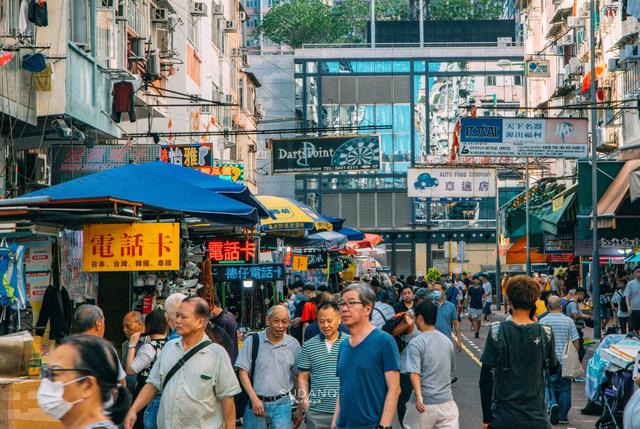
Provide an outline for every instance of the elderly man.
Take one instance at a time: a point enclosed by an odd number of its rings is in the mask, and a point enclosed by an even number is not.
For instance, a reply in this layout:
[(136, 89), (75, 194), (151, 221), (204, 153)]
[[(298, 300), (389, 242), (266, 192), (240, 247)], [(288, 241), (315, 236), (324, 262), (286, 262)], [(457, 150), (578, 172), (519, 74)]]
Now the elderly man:
[(176, 320), (177, 312), (182, 302), (186, 297), (186, 295), (179, 293), (174, 293), (169, 296), (165, 301), (165, 314), (167, 318), (167, 321), (171, 329), (171, 331), (166, 340), (172, 340), (178, 338), (179, 336), (176, 332)]
[[(85, 304), (78, 307), (75, 312), (73, 318), (73, 334), (80, 334), (93, 335), (102, 338), (104, 337), (105, 329), (105, 318), (103, 312), (99, 307), (94, 305)], [(120, 384), (125, 385), (126, 383), (126, 374), (120, 362), (120, 359), (117, 359), (118, 355), (114, 347), (112, 347), (114, 356), (118, 363), (118, 380)]]
[(347, 339), (348, 335), (341, 332), (339, 328), (341, 319), (338, 305), (331, 300), (320, 304), (318, 311), (318, 322), (321, 333), (305, 342), (298, 357), (298, 379), (300, 400), (306, 413), (306, 429), (330, 429), (340, 384), (339, 379), (336, 375), (338, 352), (341, 343)]
[[(244, 413), (243, 426), (249, 429), (264, 429), (268, 428), (290, 429), (292, 425), (291, 415), (292, 409), (290, 394), (296, 383), (295, 377), (297, 373), (296, 359), (301, 347), (297, 340), (286, 333), (290, 321), (288, 309), (281, 305), (275, 305), (268, 310), (266, 320), (267, 328), (257, 334), (257, 342), (252, 338), (245, 341), (234, 366), (239, 370), (239, 378), (250, 400), (245, 410), (238, 410)], [(302, 408), (299, 407), (295, 417), (296, 428), (302, 419)], [(258, 349), (254, 367), (252, 363), (252, 354), (254, 342)]]
[(176, 331), (180, 337), (167, 343), (158, 357), (144, 386), (129, 411), (125, 420), (125, 429), (131, 429), (136, 421), (138, 412), (143, 408), (161, 391), (162, 396), (158, 413), (158, 427), (165, 428), (196, 429), (205, 428), (234, 428), (236, 421), (234, 395), (240, 392), (240, 387), (234, 373), (228, 354), (221, 346), (212, 343), (204, 333), (209, 320), (210, 310), (206, 301), (198, 297), (184, 298), (178, 309), (176, 316)]
[[(553, 333), (555, 341), (555, 352), (559, 362), (561, 363), (564, 349), (568, 341), (572, 342), (577, 352), (579, 349), (579, 336), (574, 321), (569, 317), (562, 313), (562, 300), (557, 296), (553, 295), (548, 298), (548, 305), (549, 314), (540, 321), (541, 325), (549, 326)], [(550, 422), (555, 425), (558, 424), (568, 424), (568, 413), (571, 407), (571, 379), (563, 377), (561, 365), (559, 369), (555, 374), (548, 376), (546, 394), (550, 412)]]
[(342, 291), (340, 305), (343, 324), (350, 330), (350, 337), (340, 345), (337, 367), (337, 374), (340, 380), (340, 393), (333, 418), (332, 427), (345, 428), (390, 428), (395, 414), (400, 393), (400, 358), (395, 339), (387, 333), (372, 326), (370, 322), (376, 299), (373, 289), (368, 285), (354, 282)]

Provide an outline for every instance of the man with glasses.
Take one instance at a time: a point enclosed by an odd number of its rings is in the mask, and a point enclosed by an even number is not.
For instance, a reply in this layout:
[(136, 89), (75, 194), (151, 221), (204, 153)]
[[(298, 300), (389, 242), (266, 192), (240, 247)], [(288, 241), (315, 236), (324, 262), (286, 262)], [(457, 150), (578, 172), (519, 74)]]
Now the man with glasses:
[(343, 324), (350, 330), (350, 337), (340, 344), (337, 368), (337, 374), (340, 380), (340, 392), (333, 419), (332, 427), (343, 428), (374, 428), (385, 429), (390, 428), (396, 411), (400, 388), (399, 374), (400, 362), (398, 348), (392, 336), (380, 330), (374, 329), (370, 322), (376, 299), (373, 289), (366, 284), (355, 283), (350, 285), (341, 292), (340, 307)]

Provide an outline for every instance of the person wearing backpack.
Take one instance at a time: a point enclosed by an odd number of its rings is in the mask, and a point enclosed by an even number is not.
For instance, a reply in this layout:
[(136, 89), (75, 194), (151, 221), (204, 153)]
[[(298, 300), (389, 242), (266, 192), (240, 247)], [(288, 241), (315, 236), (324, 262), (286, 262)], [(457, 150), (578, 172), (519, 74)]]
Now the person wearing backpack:
[(234, 398), (241, 390), (229, 357), (224, 348), (211, 342), (205, 334), (210, 315), (210, 309), (206, 301), (198, 297), (188, 297), (183, 300), (178, 308), (176, 320), (176, 330), (180, 338), (167, 342), (156, 360), (144, 386), (128, 412), (125, 421), (125, 429), (131, 429), (137, 419), (137, 413), (150, 403), (157, 394), (162, 393), (157, 419), (158, 427), (189, 429), (234, 427), (236, 422)]
[(617, 319), (621, 334), (626, 334), (629, 320), (630, 314), (626, 299), (624, 297), (624, 293), (626, 286), (626, 278), (619, 278), (617, 281), (617, 290), (613, 293), (612, 304), (615, 310)]
[(540, 292), (538, 283), (529, 277), (522, 275), (511, 278), (507, 285), (507, 298), (512, 310), (512, 320), (492, 323), (481, 360), (480, 390), (484, 429), (551, 429), (545, 398), (545, 371), (552, 375), (556, 374), (559, 368), (559, 363), (555, 351), (555, 341), (551, 328), (541, 325), (534, 320), (534, 309)]

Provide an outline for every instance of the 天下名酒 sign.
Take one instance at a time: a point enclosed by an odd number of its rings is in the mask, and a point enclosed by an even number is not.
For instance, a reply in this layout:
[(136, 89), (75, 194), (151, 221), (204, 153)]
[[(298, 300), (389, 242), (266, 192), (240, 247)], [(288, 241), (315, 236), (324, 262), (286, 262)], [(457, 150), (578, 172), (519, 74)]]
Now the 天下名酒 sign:
[(139, 223), (137, 224), (97, 224), (85, 225), (83, 229), (83, 271), (90, 272), (107, 271), (143, 271), (178, 270), (180, 262), (180, 223)]

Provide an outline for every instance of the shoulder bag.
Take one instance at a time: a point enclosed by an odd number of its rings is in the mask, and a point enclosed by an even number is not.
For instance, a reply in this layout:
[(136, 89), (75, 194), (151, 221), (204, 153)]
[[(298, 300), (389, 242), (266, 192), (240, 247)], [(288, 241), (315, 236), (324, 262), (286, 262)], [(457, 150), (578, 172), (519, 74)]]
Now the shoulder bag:
[(162, 386), (163, 390), (172, 378), (187, 362), (191, 358), (200, 351), (213, 343), (209, 340), (207, 340), (202, 342), (195, 346), (190, 350), (182, 357), (176, 363), (169, 371), (165, 377)]
[(567, 378), (574, 378), (582, 376), (584, 372), (583, 368), (580, 362), (578, 353), (571, 339), (571, 330), (569, 326), (568, 331), (568, 338), (566, 343), (563, 349), (561, 365), (562, 365), (562, 377)]

